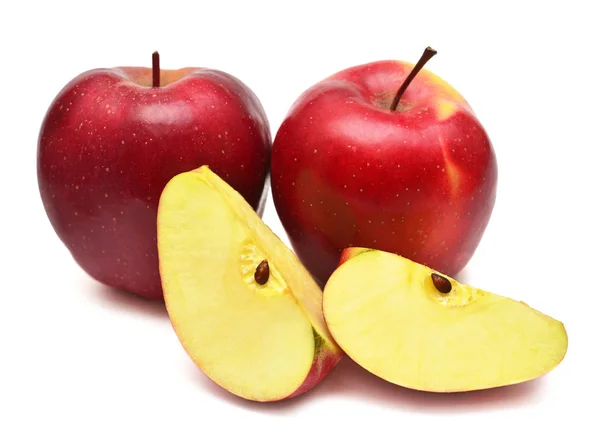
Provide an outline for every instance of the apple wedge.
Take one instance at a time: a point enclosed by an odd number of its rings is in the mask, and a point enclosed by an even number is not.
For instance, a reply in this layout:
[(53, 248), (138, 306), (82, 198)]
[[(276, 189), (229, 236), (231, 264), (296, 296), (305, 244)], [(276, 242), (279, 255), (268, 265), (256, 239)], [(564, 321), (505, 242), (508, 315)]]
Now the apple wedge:
[(324, 315), (330, 332), (341, 348), (357, 363), (372, 373), (390, 382), (404, 387), (431, 392), (462, 392), (503, 386), (531, 380), (545, 374), (557, 366), (566, 354), (568, 342), (566, 331), (562, 323), (518, 301), (465, 285), (425, 266), (397, 255), (382, 251), (363, 248), (348, 248), (342, 252), (340, 264), (325, 286), (323, 298)]
[(290, 249), (270, 230), (240, 194), (206, 166), (177, 175), (168, 182), (160, 198), (157, 223), (160, 273), (167, 310), (173, 327), (184, 349), (197, 366), (214, 382), (239, 397), (256, 401), (273, 401), (294, 397), (314, 387), (334, 368), (343, 355), (326, 328), (322, 314), (322, 291)]

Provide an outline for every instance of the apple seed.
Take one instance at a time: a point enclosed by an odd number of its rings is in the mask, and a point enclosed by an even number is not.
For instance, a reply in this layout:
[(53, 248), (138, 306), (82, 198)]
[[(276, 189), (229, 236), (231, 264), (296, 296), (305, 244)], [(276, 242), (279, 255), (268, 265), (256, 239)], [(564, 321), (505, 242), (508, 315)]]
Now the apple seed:
[(254, 276), (255, 281), (260, 285), (264, 285), (269, 279), (270, 271), (268, 261), (265, 259), (259, 263), (259, 264), (256, 268)]
[(431, 274), (433, 284), (438, 291), (444, 294), (445, 294), (449, 293), (452, 289), (452, 287), (451, 283), (447, 278), (435, 273)]

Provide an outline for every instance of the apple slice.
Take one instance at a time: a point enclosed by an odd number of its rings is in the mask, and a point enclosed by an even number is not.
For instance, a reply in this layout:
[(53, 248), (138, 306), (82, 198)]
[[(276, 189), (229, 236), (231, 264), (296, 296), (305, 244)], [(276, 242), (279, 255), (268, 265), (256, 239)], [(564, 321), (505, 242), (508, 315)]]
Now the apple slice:
[(328, 332), (321, 312), (322, 291), (294, 254), (263, 222), (242, 196), (205, 165), (198, 169), (176, 175), (166, 186), (160, 198), (157, 223), (160, 273), (168, 313), (175, 331), (186, 352), (200, 369), (217, 384), (234, 394), (246, 399), (258, 401), (273, 401), (296, 396), (314, 387), (334, 368), (343, 354)]
[(460, 392), (504, 386), (534, 379), (548, 372), (558, 365), (565, 356), (568, 343), (566, 331), (562, 323), (535, 310), (523, 303), (462, 284), (425, 266), (391, 253), (363, 248), (349, 248), (343, 251), (340, 263), (324, 288), (323, 309), (329, 330), (341, 348), (357, 363), (374, 374), (392, 383), (413, 389), (435, 392)]

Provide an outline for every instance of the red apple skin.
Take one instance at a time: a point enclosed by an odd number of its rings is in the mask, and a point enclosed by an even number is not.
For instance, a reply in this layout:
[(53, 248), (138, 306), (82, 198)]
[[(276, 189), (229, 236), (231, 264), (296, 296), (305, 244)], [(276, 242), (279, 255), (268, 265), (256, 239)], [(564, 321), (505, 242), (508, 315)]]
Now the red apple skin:
[(235, 77), (220, 71), (200, 68), (187, 68), (179, 70), (161, 70), (161, 87), (151, 88), (152, 69), (139, 67), (122, 67), (113, 69), (96, 69), (81, 74), (65, 86), (50, 105), (41, 127), (38, 142), (37, 174), (41, 198), (51, 224), (78, 264), (91, 276), (102, 283), (151, 299), (163, 299), (159, 272), (156, 239), (157, 206), (162, 189), (174, 175), (206, 164), (239, 192), (260, 215), (265, 201), (271, 146), (271, 136), (268, 121), (260, 102), (250, 89)]
[(344, 356), (343, 351), (336, 346), (335, 348), (326, 344), (322, 344), (315, 353), (315, 357), (313, 363), (305, 380), (301, 386), (293, 393), (285, 399), (290, 399), (307, 392), (320, 383), (336, 366)]
[[(299, 396), (311, 390), (323, 381), (333, 370), (345, 355), (337, 346), (333, 347), (329, 345), (323, 345), (316, 350), (314, 359), (311, 367), (303, 383), (294, 392), (287, 396), (280, 398), (269, 400), (258, 400), (250, 399), (241, 394), (235, 393), (236, 396), (250, 401), (267, 402), (272, 402), (288, 400)], [(219, 386), (229, 392), (233, 392), (227, 386), (217, 381), (213, 380)], [(202, 371), (202, 364), (195, 363)]]
[(349, 68), (321, 81), (303, 93), (292, 106), (275, 137), (271, 162), (271, 177), (274, 205), (296, 253), (322, 287), (337, 265), (343, 248), (358, 246), (392, 252), (428, 266), (450, 276), (457, 274), (470, 260), (482, 237), (494, 207), (497, 181), (497, 161), (490, 139), (465, 99), (447, 83), (426, 69), (419, 73), (404, 94), (397, 111), (389, 111), (393, 97), (414, 65), (398, 61), (381, 61)]
[(338, 264), (336, 265), (336, 269), (340, 267), (342, 264), (359, 255), (374, 250), (370, 248), (354, 247), (350, 247), (352, 248), (347, 248), (343, 249), (341, 254), (339, 260)]

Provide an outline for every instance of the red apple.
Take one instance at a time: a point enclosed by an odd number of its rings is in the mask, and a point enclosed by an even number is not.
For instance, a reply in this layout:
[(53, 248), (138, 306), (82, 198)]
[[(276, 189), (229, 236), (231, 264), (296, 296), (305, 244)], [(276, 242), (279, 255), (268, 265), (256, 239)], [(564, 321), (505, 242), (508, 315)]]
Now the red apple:
[(51, 224), (78, 264), (92, 277), (105, 284), (151, 299), (163, 299), (159, 274), (156, 233), (157, 208), (161, 192), (169, 180), (177, 174), (207, 165), (240, 193), (253, 208), (262, 214), (270, 159), (271, 137), (268, 121), (260, 102), (250, 89), (238, 79), (224, 72), (203, 68), (185, 68), (178, 70), (160, 70), (155, 52), (152, 68), (130, 67), (90, 70), (76, 77), (63, 88), (49, 107), (39, 133), (37, 170), (41, 198)]
[[(275, 137), (271, 163), (271, 176), (274, 204), (295, 252), (322, 286), (337, 266), (342, 249), (354, 246), (366, 247), (396, 253), (448, 275), (455, 275), (468, 263), (481, 239), (494, 207), (497, 178), (497, 163), (493, 147), (485, 130), (464, 98), (451, 86), (429, 71), (416, 72), (436, 52), (428, 48), (417, 66), (402, 61), (380, 61), (346, 69), (323, 80), (304, 92), (291, 108)], [(391, 107), (397, 95), (400, 100), (397, 107)]]

